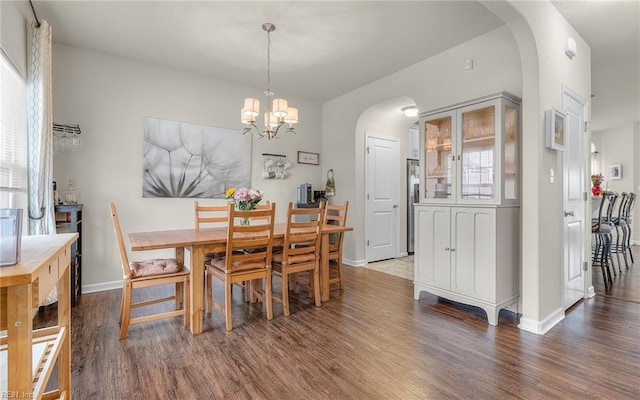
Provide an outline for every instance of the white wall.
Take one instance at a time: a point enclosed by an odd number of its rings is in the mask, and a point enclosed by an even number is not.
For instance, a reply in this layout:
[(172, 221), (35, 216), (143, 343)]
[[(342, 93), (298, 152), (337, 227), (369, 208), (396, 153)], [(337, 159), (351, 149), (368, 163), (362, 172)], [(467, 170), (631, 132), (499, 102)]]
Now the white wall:
[(33, 18), (27, 1), (15, 2), (0, 1), (0, 48), (6, 53), (22, 75), (26, 77), (26, 21), (34, 19)]
[[(142, 198), (143, 119), (147, 116), (240, 130), (239, 111), (245, 97), (261, 96), (263, 89), (242, 87), (186, 73), (59, 44), (53, 44), (53, 99), (54, 121), (60, 123), (79, 124), (82, 131), (83, 148), (76, 152), (59, 153), (54, 156), (54, 177), (63, 191), (69, 178), (75, 182), (79, 200), (84, 205), (83, 220), (83, 285), (90, 290), (99, 284), (121, 280), (121, 269), (108, 208), (110, 201), (117, 204), (122, 227), (125, 232), (193, 227), (193, 199), (165, 198)], [(252, 152), (246, 156), (252, 158), (252, 187), (265, 190), (265, 198), (277, 203), (278, 219), (284, 219), (288, 202), (296, 200), (296, 186), (305, 182), (324, 188), (321, 167), (296, 164), (297, 150), (321, 152), (321, 105), (281, 94), (300, 109), (300, 121), (296, 129), (298, 133), (279, 140), (253, 139)], [(285, 180), (263, 180), (260, 175), (262, 167), (262, 153), (286, 154), (293, 163), (290, 177)], [(137, 259), (150, 254), (134, 254), (129, 257)], [(220, 198), (209, 203), (224, 203)]]
[[(520, 96), (521, 89), (520, 64), (517, 47), (508, 28), (502, 27), (439, 54), (323, 104), (323, 151), (326, 156), (323, 161), (324, 169), (333, 168), (336, 178), (336, 202), (350, 200), (349, 223), (355, 230), (345, 236), (345, 258), (356, 264), (363, 264), (365, 259), (364, 164), (364, 144), (366, 121), (363, 112), (372, 106), (402, 97), (412, 98), (422, 112), (504, 90)], [(464, 69), (465, 59), (474, 58), (474, 69), (469, 72)], [(358, 125), (361, 115), (363, 124)]]
[[(483, 1), (485, 5), (504, 20), (516, 39), (522, 62), (523, 114), (523, 165), (522, 244), (522, 311), (521, 328), (538, 333), (544, 333), (563, 318), (562, 297), (563, 224), (562, 207), (563, 183), (561, 177), (551, 184), (548, 177), (551, 169), (562, 171), (562, 153), (544, 148), (544, 111), (552, 107), (561, 107), (562, 84), (566, 85), (588, 102), (589, 108), (591, 91), (590, 48), (549, 1), (533, 2), (509, 1), (505, 2)], [(564, 55), (564, 45), (569, 35), (577, 41), (578, 55), (571, 60)], [(585, 232), (585, 244), (590, 238), (590, 232)], [(585, 247), (585, 259), (589, 259), (588, 251)]]
[[(636, 123), (597, 132), (593, 132), (593, 142), (597, 145), (600, 169), (604, 177), (604, 188), (613, 191), (620, 193), (625, 192), (634, 192), (639, 195), (640, 173), (640, 123)], [(617, 164), (621, 165), (622, 171), (622, 177), (618, 180), (610, 180), (609, 167)], [(640, 232), (632, 227), (632, 240), (636, 242), (640, 242)], [(638, 207), (634, 207), (634, 221), (638, 221), (639, 213)]]

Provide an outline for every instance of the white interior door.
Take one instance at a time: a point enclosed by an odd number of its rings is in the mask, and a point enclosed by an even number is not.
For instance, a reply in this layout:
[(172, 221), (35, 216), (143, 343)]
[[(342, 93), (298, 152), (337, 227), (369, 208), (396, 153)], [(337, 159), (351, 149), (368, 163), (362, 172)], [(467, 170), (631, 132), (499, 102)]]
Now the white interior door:
[(584, 297), (586, 288), (585, 283), (586, 270), (585, 255), (585, 232), (586, 226), (590, 224), (590, 219), (586, 214), (585, 177), (587, 145), (585, 102), (568, 88), (563, 87), (562, 107), (567, 116), (566, 123), (563, 175), (564, 188), (563, 192), (564, 214), (564, 245), (563, 280), (564, 287), (563, 304), (565, 310)]
[(367, 134), (366, 161), (366, 224), (367, 262), (398, 257), (398, 224), (400, 177), (399, 145), (397, 139), (383, 136)]

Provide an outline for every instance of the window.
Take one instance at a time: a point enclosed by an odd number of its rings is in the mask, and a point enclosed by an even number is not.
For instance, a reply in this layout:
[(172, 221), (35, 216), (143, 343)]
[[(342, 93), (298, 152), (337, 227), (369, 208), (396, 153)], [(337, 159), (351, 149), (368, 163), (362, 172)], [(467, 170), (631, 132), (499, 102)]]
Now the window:
[(26, 208), (27, 204), (27, 102), (27, 88), (26, 81), (17, 70), (4, 52), (0, 51), (0, 207), (19, 208)]

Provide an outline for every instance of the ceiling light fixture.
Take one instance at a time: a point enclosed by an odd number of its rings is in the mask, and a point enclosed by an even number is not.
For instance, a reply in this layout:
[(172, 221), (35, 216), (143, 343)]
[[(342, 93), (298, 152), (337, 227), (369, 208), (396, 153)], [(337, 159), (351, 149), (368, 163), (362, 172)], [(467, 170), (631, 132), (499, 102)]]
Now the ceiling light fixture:
[[(293, 107), (289, 107), (286, 99), (273, 99), (274, 94), (271, 90), (270, 54), (270, 33), (276, 29), (275, 25), (271, 23), (264, 23), (261, 28), (267, 32), (267, 90), (264, 92), (267, 97), (267, 109), (264, 115), (264, 130), (261, 131), (255, 124), (257, 115), (259, 115), (260, 101), (255, 98), (246, 98), (244, 101), (244, 106), (241, 111), (241, 120), (246, 126), (243, 131), (243, 134), (250, 132), (259, 138), (267, 137), (269, 139), (279, 138), (289, 132), (296, 133), (292, 125), (298, 122), (298, 109)], [(285, 131), (279, 131), (285, 124), (289, 124)]]
[(415, 106), (409, 106), (401, 108), (401, 111), (408, 117), (414, 117), (418, 116), (419, 112), (417, 106), (413, 105)]

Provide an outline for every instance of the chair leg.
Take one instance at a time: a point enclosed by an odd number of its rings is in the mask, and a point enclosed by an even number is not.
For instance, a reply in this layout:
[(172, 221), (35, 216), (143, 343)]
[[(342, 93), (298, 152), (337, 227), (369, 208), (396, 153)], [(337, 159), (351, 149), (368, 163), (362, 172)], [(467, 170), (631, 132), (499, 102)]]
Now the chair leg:
[(191, 310), (190, 295), (190, 279), (188, 275), (182, 285), (183, 287), (183, 302), (184, 308), (183, 306), (184, 316), (184, 325), (187, 329), (190, 325), (190, 314)]
[(124, 293), (123, 296), (123, 308), (121, 325), (120, 334), (120, 340), (126, 339), (128, 327), (130, 319), (131, 298), (132, 292), (131, 282), (127, 280), (123, 288)]
[(224, 282), (225, 288), (224, 294), (225, 300), (224, 308), (225, 312), (225, 316), (226, 328), (227, 332), (232, 330), (232, 314), (231, 309), (232, 291), (232, 285), (227, 277)]
[(622, 271), (621, 268), (621, 264), (620, 253), (623, 246), (623, 245), (620, 241), (620, 235), (619, 228), (621, 229), (623, 228), (617, 225), (616, 226), (616, 240), (615, 249), (616, 257), (616, 261), (618, 265), (618, 271), (621, 275)]
[(339, 286), (341, 291), (345, 290), (344, 289), (343, 270), (343, 266), (342, 259), (340, 256), (337, 260), (338, 275), (339, 281)]
[(119, 316), (119, 320), (118, 321), (120, 326), (122, 324), (124, 311), (126, 299), (125, 298), (125, 287), (126, 283), (123, 282), (123, 285), (121, 299), (121, 304)]
[(628, 229), (627, 244), (627, 248), (629, 252), (629, 255), (631, 260), (631, 264), (633, 264), (635, 263), (631, 249), (631, 245), (630, 241), (631, 235), (631, 225), (629, 224), (627, 225)]
[(174, 295), (175, 297), (174, 302), (175, 304), (174, 309), (177, 310), (181, 309), (183, 301), (183, 282), (176, 282), (174, 285)]
[(210, 314), (212, 313), (213, 305), (213, 296), (212, 292), (213, 288), (213, 275), (208, 273), (207, 272), (205, 276), (206, 286), (206, 296), (205, 313)]
[(604, 240), (603, 257), (604, 262), (606, 266), (608, 276), (608, 280), (611, 285), (613, 282), (611, 270), (612, 268), (615, 274), (615, 269), (613, 265), (613, 260), (611, 256), (611, 247), (612, 239), (611, 235), (606, 235)]
[(626, 270), (629, 270), (630, 265), (629, 260), (627, 254), (627, 243), (629, 242), (628, 235), (628, 228), (626, 225), (622, 227), (623, 236), (622, 240), (621, 249), (625, 263)]
[(272, 293), (272, 276), (271, 271), (268, 271), (265, 280), (265, 289), (264, 293), (265, 293), (264, 299), (266, 310), (268, 320), (273, 320)]
[(313, 280), (313, 284), (315, 301), (315, 305), (319, 307), (320, 305), (321, 307), (321, 297), (319, 271), (319, 263), (320, 262), (316, 261), (316, 265), (314, 269), (310, 272), (311, 279)]
[(288, 292), (288, 282), (289, 276), (286, 271), (286, 268), (283, 264), (281, 275), (282, 279), (281, 280), (282, 291), (281, 295), (283, 307), (283, 312), (286, 317), (290, 315), (289, 303)]

